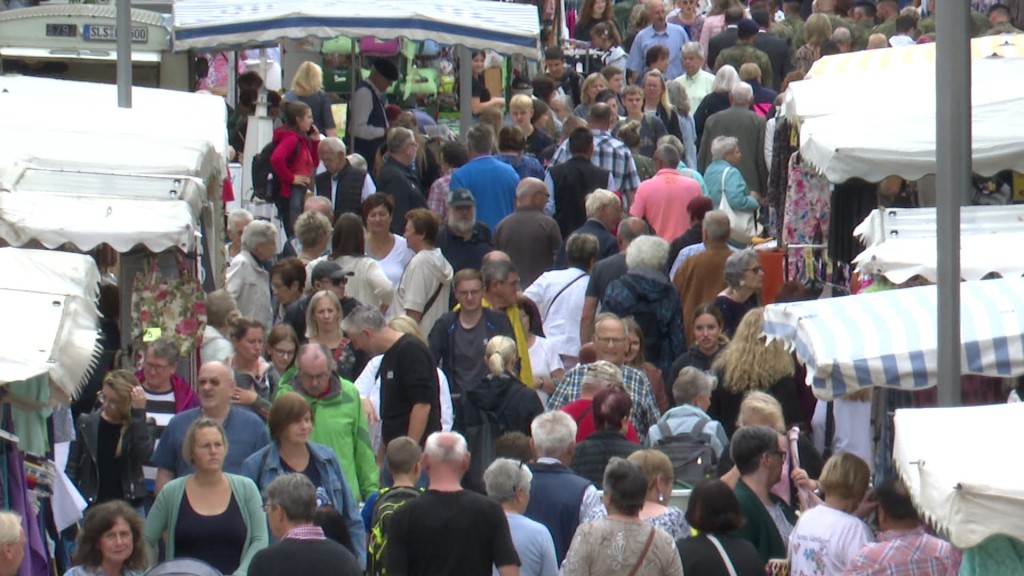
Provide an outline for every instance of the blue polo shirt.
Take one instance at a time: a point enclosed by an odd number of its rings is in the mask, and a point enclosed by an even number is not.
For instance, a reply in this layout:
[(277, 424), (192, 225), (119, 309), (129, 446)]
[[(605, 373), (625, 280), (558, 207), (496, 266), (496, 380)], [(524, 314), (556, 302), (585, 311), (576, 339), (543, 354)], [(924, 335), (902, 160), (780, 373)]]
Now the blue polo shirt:
[[(249, 456), (270, 443), (268, 432), (262, 420), (252, 412), (242, 408), (232, 407), (223, 425), (227, 438), (227, 453), (222, 467), (225, 473), (241, 474), (242, 464)], [(173, 470), (177, 478), (193, 473), (195, 469), (184, 460), (182, 451), (185, 435), (190, 425), (199, 418), (201, 408), (194, 408), (174, 416), (163, 431), (152, 461), (157, 468)]]
[(672, 80), (684, 74), (681, 51), (684, 44), (691, 40), (683, 27), (668, 22), (666, 29), (658, 33), (649, 25), (638, 32), (632, 45), (627, 64), (628, 70), (640, 74), (645, 71), (645, 55), (648, 49), (655, 45), (663, 45), (669, 49), (669, 64), (666, 75), (666, 80)]
[(455, 171), (452, 176), (449, 189), (466, 188), (472, 193), (476, 201), (477, 220), (486, 223), (492, 231), (498, 223), (515, 210), (515, 190), (521, 180), (513, 167), (491, 156), (482, 156), (473, 159)]

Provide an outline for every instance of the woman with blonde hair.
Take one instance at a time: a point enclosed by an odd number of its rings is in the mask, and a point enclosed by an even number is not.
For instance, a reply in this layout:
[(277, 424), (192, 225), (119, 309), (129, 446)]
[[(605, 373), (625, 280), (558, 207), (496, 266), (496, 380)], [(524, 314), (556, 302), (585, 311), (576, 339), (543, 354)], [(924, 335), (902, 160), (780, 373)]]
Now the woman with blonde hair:
[(104, 377), (99, 395), (100, 406), (97, 410), (79, 417), (76, 428), (77, 438), (71, 445), (66, 472), (90, 505), (116, 500), (125, 500), (134, 506), (141, 506), (147, 494), (142, 465), (150, 460), (154, 447), (154, 431), (146, 421), (146, 394), (135, 377), (127, 370), (113, 370)]
[(670, 103), (666, 81), (662, 73), (657, 70), (650, 70), (644, 74), (642, 85), (644, 96), (644, 113), (652, 113), (660, 119), (667, 129), (668, 133), (682, 140), (682, 125), (677, 111)]
[(529, 435), (531, 421), (545, 410), (535, 392), (522, 383), (516, 376), (518, 358), (516, 341), (505, 336), (494, 336), (486, 343), (483, 360), (490, 372), (474, 386), (464, 391), (458, 402), (455, 429), (465, 436), (474, 457), (466, 481), (473, 488), (482, 487), (482, 473), (490, 463), (487, 454), (493, 455), (494, 443), (497, 437), (492, 437), (491, 422), (497, 422), (504, 432), (519, 432)]
[(792, 574), (843, 574), (864, 545), (875, 541), (870, 528), (854, 514), (860, 506), (869, 487), (870, 471), (867, 463), (851, 453), (840, 453), (830, 458), (826, 463), (820, 479), (820, 486), (825, 495), (824, 503), (803, 512), (789, 537), (788, 550)]
[(832, 32), (831, 22), (826, 14), (817, 13), (811, 15), (804, 24), (803, 29), (804, 45), (797, 49), (794, 55), (794, 69), (808, 74), (813, 64), (821, 57), (821, 46), (831, 38)]
[(321, 344), (329, 349), (336, 364), (336, 373), (347, 381), (353, 381), (358, 370), (356, 352), (352, 344), (342, 331), (341, 324), (343, 313), (340, 301), (334, 292), (330, 290), (322, 290), (312, 295), (307, 309), (306, 336), (309, 343)]
[[(365, 367), (353, 383), (359, 391), (363, 408), (369, 423), (371, 440), (375, 453), (379, 453), (381, 446), (380, 408), (381, 404), (381, 382), (378, 372), (384, 355), (378, 355), (369, 359)], [(437, 373), (439, 383), (441, 423), (442, 431), (451, 431), (454, 420), (454, 414), (448, 379), (439, 367)], [(406, 315), (398, 315), (388, 321), (388, 326), (402, 333), (414, 336), (425, 344), (427, 342), (416, 320)]]
[(743, 317), (731, 341), (719, 355), (712, 367), (718, 376), (719, 386), (714, 390), (708, 414), (723, 424), (729, 436), (733, 434), (744, 395), (753, 391), (767, 392), (780, 402), (785, 423), (802, 421), (796, 384), (794, 377), (795, 369), (792, 357), (780, 341), (765, 342), (763, 308), (754, 308)]
[(581, 103), (574, 108), (573, 113), (576, 116), (584, 119), (588, 119), (590, 107), (596, 102), (597, 94), (608, 88), (607, 79), (598, 71), (587, 76), (583, 82), (581, 89)]
[(323, 72), (321, 66), (309, 61), (305, 61), (298, 68), (292, 81), (291, 90), (285, 93), (284, 98), (291, 101), (300, 101), (309, 106), (313, 113), (313, 120), (320, 133), (330, 137), (336, 136), (337, 132), (331, 106), (330, 96), (323, 91)]

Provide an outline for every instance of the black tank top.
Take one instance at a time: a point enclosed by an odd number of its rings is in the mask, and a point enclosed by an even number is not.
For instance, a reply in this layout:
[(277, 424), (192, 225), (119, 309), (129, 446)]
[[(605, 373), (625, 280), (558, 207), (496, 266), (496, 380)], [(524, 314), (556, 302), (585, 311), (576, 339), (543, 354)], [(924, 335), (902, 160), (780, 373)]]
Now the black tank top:
[(242, 552), (248, 538), (248, 534), (241, 510), (233, 494), (226, 510), (218, 515), (206, 516), (199, 514), (192, 508), (186, 491), (182, 498), (174, 534), (175, 558), (192, 558), (205, 561), (224, 574), (232, 574), (238, 569)]

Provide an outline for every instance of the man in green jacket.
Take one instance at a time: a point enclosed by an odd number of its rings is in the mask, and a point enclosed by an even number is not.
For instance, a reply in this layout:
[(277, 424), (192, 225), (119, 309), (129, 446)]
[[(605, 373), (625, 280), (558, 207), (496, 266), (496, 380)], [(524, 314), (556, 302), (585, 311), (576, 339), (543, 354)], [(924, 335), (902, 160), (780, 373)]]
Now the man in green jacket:
[(296, 366), (283, 374), (278, 390), (278, 395), (288, 391), (299, 393), (310, 403), (314, 420), (310, 440), (330, 447), (338, 459), (346, 480), (351, 487), (355, 496), (362, 501), (378, 490), (379, 484), (378, 469), (369, 434), (367, 419), (362, 407), (359, 394), (353, 383), (338, 376), (329, 350), (321, 344), (307, 344), (300, 347)]
[(731, 441), (730, 454), (740, 475), (734, 491), (740, 506), (740, 510), (745, 520), (744, 526), (734, 534), (751, 542), (758, 551), (763, 561), (771, 559), (786, 558), (788, 536), (796, 522), (795, 514), (783, 500), (771, 492), (771, 488), (780, 480), (787, 451), (780, 449), (780, 442), (785, 442), (776, 431), (766, 426), (747, 426), (736, 431)]

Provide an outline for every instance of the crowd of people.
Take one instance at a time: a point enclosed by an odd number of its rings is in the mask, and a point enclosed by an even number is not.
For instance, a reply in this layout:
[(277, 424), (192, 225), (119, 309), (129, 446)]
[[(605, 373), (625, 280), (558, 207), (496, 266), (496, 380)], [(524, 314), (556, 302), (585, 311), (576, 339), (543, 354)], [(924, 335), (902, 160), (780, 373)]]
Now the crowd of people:
[[(161, 560), (197, 558), (223, 574), (473, 575), (759, 575), (787, 564), (798, 575), (955, 574), (960, 553), (927, 530), (899, 479), (878, 479), (871, 488), (873, 457), (864, 396), (844, 398), (826, 410), (802, 383), (802, 368), (782, 345), (763, 338), (764, 269), (750, 245), (765, 219), (776, 104), (788, 85), (826, 54), (934, 40), (934, 0), (900, 11), (897, 0), (816, 0), (806, 15), (803, 0), (714, 1), (705, 13), (694, 0), (639, 2), (623, 27), (610, 0), (585, 0), (574, 33), (601, 50), (597, 70), (581, 78), (557, 46), (546, 51), (544, 71), (506, 100), (486, 89), (483, 53), (473, 54), (472, 111), (479, 119), (462, 142), (430, 143), (421, 131), (422, 114), (388, 105), (383, 95), (399, 74), (393, 63), (378, 59), (350, 102), (353, 155), (337, 136), (316, 64), (304, 64), (282, 102), (272, 158), (280, 229), (239, 209), (227, 215), (226, 286), (209, 294), (196, 381), (183, 377), (181, 348), (167, 336), (145, 343), (138, 371), (112, 370), (102, 376), (94, 410), (80, 413), (66, 471), (89, 505), (75, 545), (73, 576), (134, 576)], [(16, 573), (26, 538), (14, 513), (0, 511), (0, 576)], [(976, 34), (1013, 32), (1005, 5), (975, 20)], [(685, 511), (672, 503), (673, 489), (692, 488)]]

